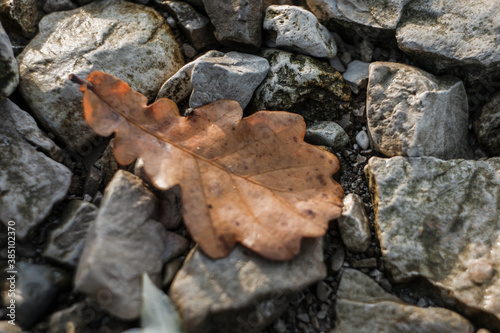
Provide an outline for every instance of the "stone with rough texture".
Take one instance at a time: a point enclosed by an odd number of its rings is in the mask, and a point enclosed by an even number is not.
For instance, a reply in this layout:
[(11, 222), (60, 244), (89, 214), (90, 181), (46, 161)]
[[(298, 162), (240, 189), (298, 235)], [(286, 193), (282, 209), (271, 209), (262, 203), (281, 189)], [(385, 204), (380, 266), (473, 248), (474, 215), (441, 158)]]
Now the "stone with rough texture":
[(468, 140), (468, 105), (466, 92), (462, 81), (452, 77), (443, 77), (439, 78), (417, 68), (401, 64), (385, 62), (375, 62), (370, 65), (369, 79), (367, 97), (367, 119), (368, 129), (375, 150), (387, 156), (432, 156), (444, 159), (457, 158), (467, 158), (471, 155)]
[(212, 45), (216, 45), (217, 41), (214, 36), (213, 27), (208, 18), (198, 13), (190, 4), (178, 1), (166, 1), (165, 4), (169, 10), (169, 12), (175, 17), (178, 22), (178, 25), (182, 32), (186, 35), (193, 46), (198, 50)]
[(25, 240), (32, 232), (50, 213), (54, 205), (65, 197), (71, 181), (71, 172), (63, 165), (55, 161), (62, 159), (62, 152), (54, 143), (41, 132), (33, 118), (8, 99), (0, 101), (0, 221), (6, 225), (11, 220), (15, 221), (16, 239)]
[(181, 68), (162, 85), (157, 95), (156, 99), (164, 98), (168, 98), (172, 100), (176, 103), (179, 103), (184, 100), (188, 98), (192, 92), (193, 87), (191, 82), (192, 74), (193, 69), (197, 62), (207, 58), (218, 57), (223, 57), (224, 53), (219, 51), (211, 50), (199, 57), (195, 60), (188, 63)]
[(182, 268), (176, 276), (170, 288), (170, 296), (176, 305), (187, 333), (212, 332), (237, 332), (258, 331), (278, 317), (287, 306), (289, 296), (299, 292), (308, 286), (323, 279), (327, 275), (323, 260), (322, 240), (318, 238), (304, 240), (300, 254), (290, 261), (280, 262), (269, 261), (240, 246), (236, 247), (228, 257), (217, 260), (213, 260), (207, 257), (198, 249), (193, 249), (186, 259)]
[(355, 33), (365, 38), (375, 39), (387, 42), (387, 38), (394, 38), (395, 31), (403, 12), (404, 6), (411, 0), (307, 0), (307, 4), (310, 9), (329, 30), (334, 31), (341, 29), (348, 33)]
[(70, 266), (76, 266), (84, 246), (87, 233), (97, 214), (97, 207), (90, 203), (79, 200), (72, 200), (66, 207), (61, 217), (60, 225), (52, 231), (48, 240), (46, 249), (43, 253), (44, 256)]
[(358, 94), (362, 89), (366, 88), (368, 81), (369, 73), (369, 69), (370, 63), (354, 60), (348, 64), (346, 71), (343, 74), (344, 79), (350, 87), (353, 93)]
[(326, 121), (317, 122), (306, 128), (305, 139), (306, 141), (314, 144), (321, 145), (329, 146), (337, 150), (339, 150), (348, 144), (350, 141), (349, 137), (343, 128), (338, 124), (334, 122)]
[(473, 333), (474, 329), (471, 323), (455, 312), (442, 308), (422, 308), (404, 303), (399, 299), (383, 290), (377, 283), (363, 273), (353, 269), (344, 269), (337, 293), (336, 310), (336, 319), (335, 328), (331, 333), (351, 332), (362, 333), (370, 333), (374, 332), (381, 333), (423, 332), (430, 333)]
[(261, 27), (263, 14), (262, 5), (262, 0), (234, 0), (224, 1), (202, 0), (206, 11), (212, 23), (215, 27), (215, 36), (220, 43), (238, 50), (254, 50), (259, 48), (261, 44)]
[(358, 253), (360, 252), (364, 252), (369, 248), (371, 241), (371, 232), (368, 218), (366, 214), (362, 198), (355, 194), (349, 193), (343, 200), (342, 216), (338, 218), (338, 225), (341, 237), (344, 243), (349, 250), (349, 251)]
[(72, 73), (84, 78), (93, 70), (100, 70), (116, 76), (126, 81), (132, 88), (152, 99), (162, 84), (183, 65), (182, 55), (180, 49), (163, 17), (153, 9), (121, 0), (98, 1), (71, 11), (58, 12), (45, 16), (40, 23), (40, 32), (18, 57), (21, 77), (20, 90), (33, 111), (36, 118), (48, 129), (52, 131), (73, 150), (83, 152), (96, 135), (84, 121), (81, 104), (82, 96), (76, 84), (68, 80), (68, 75)]
[(43, 10), (47, 13), (50, 13), (58, 11), (70, 10), (75, 8), (78, 6), (71, 0), (46, 0), (43, 6)]
[(42, 2), (38, 0), (2, 0), (0, 3), (0, 20), (5, 29), (11, 36), (15, 35), (27, 37), (28, 38), (33, 36), (37, 31), (38, 25), (40, 20), (44, 14), (42, 10)]
[(101, 305), (110, 313), (120, 318), (129, 320), (138, 318), (140, 313), (142, 277), (143, 272), (147, 272), (156, 285), (160, 285), (165, 247), (166, 232), (161, 224), (148, 218), (154, 212), (157, 201), (156, 197), (150, 192), (139, 178), (123, 170), (119, 170), (108, 185), (106, 189), (95, 221), (88, 233), (84, 249), (77, 268), (75, 279), (75, 286), (77, 290), (85, 293), (98, 300), (105, 298), (107, 303)]
[(498, 331), (500, 327), (500, 251), (500, 158), (493, 158), (485, 160), (453, 160), (445, 161), (430, 157), (409, 158), (397, 157), (386, 159), (372, 157), (365, 169), (373, 199), (375, 218), (375, 229), (379, 239), (385, 267), (396, 283), (416, 277), (422, 277), (457, 301), (464, 310), (477, 316), (483, 314), (491, 327)]
[(474, 121), (474, 130), (479, 143), (493, 156), (500, 156), (500, 91), (483, 107), (478, 118)]
[(0, 24), (0, 101), (1, 101), (10, 95), (14, 90), (17, 86), (19, 82), (19, 74), (17, 62), (15, 58), (10, 40), (1, 23)]
[(410, 2), (405, 10), (405, 15), (401, 21), (396, 34), (397, 42), (400, 49), (417, 60), (427, 69), (438, 73), (449, 73), (472, 80), (485, 77), (490, 74), (498, 78), (500, 69), (500, 1), (480, 0), (476, 1), (466, 0), (442, 1), (415, 0)]
[(300, 7), (284, 5), (276, 5), (267, 7), (265, 14), (263, 26), (267, 46), (272, 47), (282, 48), (320, 58), (331, 58), (335, 56), (337, 52), (337, 47), (333, 38), (327, 28), (320, 24), (314, 14)]
[(299, 55), (274, 49), (267, 49), (262, 52), (262, 56), (268, 59), (271, 68), (266, 78), (254, 93), (254, 98), (249, 106), (252, 111), (265, 110), (272, 110), (289, 111), (301, 114), (308, 120), (326, 121), (340, 119), (349, 109), (351, 98), (350, 89), (343, 79), (341, 74), (327, 64), (316, 59), (303, 55)]
[[(70, 286), (70, 275), (64, 270), (46, 265), (34, 264), (19, 260), (16, 264), (16, 274), (9, 273), (8, 270), (2, 269), (0, 276), (3, 281), (9, 282), (13, 281), (15, 286), (15, 296), (10, 298), (7, 292), (2, 292), (2, 304), (9, 304), (11, 299), (15, 299), (15, 323), (25, 329), (29, 328), (35, 324), (40, 320), (50, 311), (52, 306), (57, 304), (57, 299), (61, 292), (66, 291)], [(11, 277), (15, 274), (15, 280), (7, 280), (7, 277)]]
[(193, 68), (191, 81), (193, 88), (189, 103), (190, 107), (196, 108), (220, 99), (230, 99), (238, 101), (243, 109), (245, 108), (251, 99), (254, 91), (266, 76), (269, 70), (269, 64), (266, 59), (258, 56), (236, 52), (229, 52), (225, 56), (208, 58), (197, 61)]

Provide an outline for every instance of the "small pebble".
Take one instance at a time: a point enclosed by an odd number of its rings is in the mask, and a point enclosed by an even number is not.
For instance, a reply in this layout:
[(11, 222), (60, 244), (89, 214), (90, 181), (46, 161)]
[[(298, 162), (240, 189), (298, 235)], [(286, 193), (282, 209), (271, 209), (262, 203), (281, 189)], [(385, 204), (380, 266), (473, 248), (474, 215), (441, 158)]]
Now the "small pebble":
[(331, 257), (331, 262), (330, 267), (333, 272), (337, 272), (342, 266), (344, 262), (345, 257), (345, 253), (344, 248), (340, 245), (335, 251)]
[(425, 299), (424, 298), (420, 298), (417, 303), (416, 305), (419, 307), (426, 307), (428, 305)]
[(367, 131), (361, 130), (356, 136), (356, 141), (359, 147), (363, 150), (365, 150), (369, 148), (370, 146), (370, 144), (368, 136), (366, 132)]
[(190, 59), (196, 56), (197, 52), (195, 48), (191, 45), (187, 43), (184, 43), (181, 47), (181, 49), (186, 58)]
[(167, 20), (168, 25), (172, 28), (172, 29), (176, 27), (177, 24), (176, 20), (172, 17), (168, 17)]
[(349, 52), (345, 52), (341, 55), (340, 59), (343, 63), (343, 64), (347, 66), (352, 60), (351, 54)]
[(326, 283), (323, 281), (319, 281), (316, 287), (316, 295), (319, 300), (325, 303), (329, 301), (329, 296), (331, 295), (332, 291), (331, 287)]
[(273, 328), (279, 333), (285, 333), (287, 329), (286, 328), (285, 322), (281, 319), (278, 319), (274, 325)]
[(336, 70), (342, 73), (345, 72), (346, 68), (345, 67), (342, 63), (340, 59), (336, 56), (334, 57), (329, 59), (329, 63), (331, 67), (332, 67)]
[(305, 313), (301, 313), (303, 314), (298, 314), (297, 317), (299, 320), (305, 323), (309, 323), (310, 321), (309, 315)]
[(327, 314), (327, 310), (320, 310), (322, 311), (318, 312), (317, 317), (318, 319), (323, 320), (325, 317), (326, 319)]

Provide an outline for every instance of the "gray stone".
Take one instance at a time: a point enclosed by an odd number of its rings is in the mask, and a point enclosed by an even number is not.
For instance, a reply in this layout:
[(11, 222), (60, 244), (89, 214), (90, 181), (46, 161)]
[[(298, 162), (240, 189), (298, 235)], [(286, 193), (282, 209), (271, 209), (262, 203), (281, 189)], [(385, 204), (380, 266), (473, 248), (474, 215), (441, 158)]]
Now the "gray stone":
[(342, 216), (338, 218), (338, 225), (341, 237), (347, 248), (352, 252), (364, 252), (369, 248), (371, 241), (371, 233), (368, 218), (365, 211), (363, 200), (358, 195), (350, 193), (343, 200)]
[(40, 20), (44, 14), (42, 10), (42, 2), (38, 0), (4, 0), (0, 2), (0, 21), (10, 36), (18, 35), (19, 36), (23, 36), (27, 38), (32, 37), (37, 31), (38, 25)]
[(84, 246), (87, 233), (97, 214), (97, 207), (93, 204), (78, 200), (72, 200), (66, 207), (61, 217), (61, 221), (59, 227), (53, 230), (50, 235), (46, 248), (43, 253), (44, 256), (73, 267), (77, 265), (79, 259)]
[(12, 46), (10, 40), (1, 23), (0, 24), (0, 101), (1, 101), (10, 95), (14, 90), (17, 86), (19, 82), (19, 74), (18, 65), (13, 52)]
[(51, 12), (70, 10), (75, 8), (78, 6), (71, 0), (46, 0), (43, 6), (43, 10), (47, 13), (53, 13)]
[(85, 300), (75, 303), (71, 307), (60, 310), (51, 315), (49, 321), (49, 333), (68, 333), (68, 323), (71, 322), (75, 332), (85, 332), (88, 323), (92, 321), (96, 321), (105, 314), (101, 311), (100, 315), (93, 306), (93, 302), (87, 297)]
[(372, 157), (365, 169), (373, 199), (375, 214), (375, 229), (379, 239), (385, 267), (396, 283), (416, 277), (422, 277), (441, 290), (467, 311), (474, 311), (475, 315), (486, 314), (487, 322), (496, 330), (500, 330), (500, 274), (498, 274), (500, 267), (500, 158), (493, 158), (486, 160), (453, 160), (445, 161), (430, 157), (409, 158), (397, 157), (386, 159)]
[(75, 286), (77, 290), (85, 293), (101, 302), (101, 306), (110, 313), (120, 318), (129, 320), (138, 318), (140, 313), (142, 276), (143, 272), (148, 273), (154, 283), (159, 286), (161, 280), (162, 258), (165, 248), (166, 232), (161, 224), (148, 218), (155, 209), (158, 200), (145, 186), (139, 178), (123, 170), (119, 170), (107, 186), (97, 217), (87, 236), (86, 243), (77, 268), (75, 280)]
[(345, 251), (342, 245), (336, 248), (336, 249), (331, 257), (330, 266), (331, 270), (335, 273), (339, 271), (341, 268), (344, 262), (345, 258)]
[(9, 100), (6, 99), (0, 102), (0, 221), (7, 225), (8, 221), (15, 220), (16, 238), (24, 241), (28, 236), (50, 213), (54, 205), (64, 198), (69, 188), (71, 180), (71, 172), (63, 165), (53, 160), (62, 158), (62, 152), (55, 144), (40, 131), (34, 119), (26, 112), (22, 110)]
[(353, 93), (358, 94), (362, 89), (366, 88), (368, 81), (369, 73), (369, 69), (370, 63), (355, 60), (350, 62), (346, 70), (343, 74), (344, 79), (350, 87)]
[(307, 286), (325, 278), (326, 271), (323, 261), (322, 242), (320, 238), (304, 240), (300, 254), (290, 261), (280, 262), (267, 260), (252, 252), (238, 245), (229, 256), (223, 259), (214, 260), (207, 257), (198, 249), (194, 249), (188, 256), (182, 268), (175, 278), (170, 288), (170, 295), (175, 304), (182, 318), (186, 332), (230, 332), (258, 330), (278, 317), (288, 304), (289, 296), (299, 292)]
[(214, 36), (213, 30), (214, 30), (208, 18), (200, 14), (188, 3), (177, 1), (166, 1), (165, 3), (171, 14), (175, 17), (178, 22), (178, 25), (181, 30), (187, 37), (195, 49), (201, 49), (218, 43)]
[(12, 269), (2, 270), (1, 279), (8, 282), (7, 277), (11, 277), (15, 275), (14, 289), (15, 289), (14, 297), (10, 297), (8, 292), (2, 292), (2, 304), (10, 304), (11, 299), (15, 300), (15, 318), (6, 317), (10, 319), (15, 319), (15, 323), (25, 329), (29, 328), (35, 324), (40, 320), (50, 311), (51, 307), (56, 301), (59, 294), (70, 288), (70, 278), (68, 273), (64, 270), (46, 265), (33, 264), (23, 261), (18, 261), (14, 269), (16, 273), (9, 273)]
[(259, 48), (261, 44), (261, 27), (263, 15), (262, 4), (262, 0), (233, 0), (220, 2), (211, 0), (202, 0), (206, 11), (212, 23), (215, 27), (215, 36), (220, 43), (238, 50), (255, 50)]
[(418, 332), (441, 333), (453, 333), (457, 332), (468, 333), (474, 332), (472, 324), (457, 313), (443, 308), (421, 308), (404, 303), (392, 295), (386, 292), (371, 279), (359, 271), (347, 268), (343, 273), (337, 293), (335, 329), (331, 333), (349, 332), (366, 333), (376, 332), (385, 333)]
[(468, 0), (442, 1), (415, 0), (410, 2), (405, 10), (406, 15), (402, 19), (398, 28), (396, 36), (399, 48), (409, 55), (418, 60), (421, 65), (434, 72), (441, 73), (449, 73), (472, 80), (484, 78), (489, 75), (499, 77), (500, 63), (500, 45), (499, 41), (500, 15), (500, 2), (487, 0), (475, 1)]
[(479, 116), (474, 123), (474, 130), (479, 143), (493, 156), (500, 156), (500, 130), (499, 132), (500, 124), (500, 92), (495, 95), (492, 98), (482, 109)]
[(272, 47), (283, 48), (293, 52), (300, 52), (314, 57), (325, 58), (331, 58), (335, 56), (337, 52), (337, 47), (334, 40), (327, 28), (320, 24), (314, 14), (298, 6), (277, 5), (267, 7), (265, 14), (263, 26), (267, 46)]
[(316, 59), (303, 55), (299, 55), (274, 49), (267, 49), (261, 53), (269, 62), (271, 67), (267, 77), (254, 93), (254, 97), (249, 107), (252, 111), (265, 110), (275, 110), (295, 112), (301, 114), (308, 120), (314, 121), (339, 119), (348, 111), (351, 100), (350, 89), (343, 79), (340, 73), (327, 64)]
[(264, 58), (248, 54), (233, 52), (229, 52), (223, 57), (216, 57), (208, 58), (197, 61), (193, 68), (191, 81), (193, 88), (189, 103), (190, 107), (196, 108), (220, 99), (230, 99), (238, 101), (243, 109), (246, 107), (252, 97), (254, 91), (266, 76), (269, 70), (269, 62)]
[(223, 57), (225, 53), (213, 50), (207, 52), (195, 60), (186, 64), (180, 69), (163, 84), (160, 89), (157, 95), (156, 99), (164, 98), (168, 98), (172, 100), (176, 103), (179, 103), (184, 100), (188, 98), (192, 92), (193, 87), (191, 82), (192, 72), (195, 65), (200, 61), (207, 58), (218, 57)]
[(375, 62), (370, 65), (370, 70), (367, 97), (367, 123), (372, 142), (375, 150), (387, 156), (432, 156), (444, 159), (457, 158), (467, 158), (471, 156), (468, 140), (468, 107), (467, 96), (462, 81), (452, 77), (436, 77), (426, 72), (411, 66), (401, 64), (384, 62)]
[(332, 57), (334, 58), (329, 59), (329, 64), (336, 70), (342, 73), (345, 72), (346, 69), (341, 61), (338, 56)]
[(356, 140), (356, 142), (361, 149), (364, 150), (368, 149), (370, 147), (370, 143), (368, 135), (365, 130), (360, 130), (362, 131), (358, 132), (355, 138)]
[(163, 254), (162, 258), (162, 262), (168, 262), (173, 259), (178, 257), (188, 250), (190, 245), (190, 241), (180, 235), (169, 231), (165, 231), (164, 243), (165, 245)]
[(18, 57), (21, 77), (20, 90), (33, 111), (34, 115), (44, 126), (52, 131), (73, 150), (82, 153), (96, 135), (84, 121), (81, 104), (82, 96), (77, 85), (68, 80), (68, 75), (72, 73), (84, 78), (93, 70), (101, 70), (125, 80), (132, 88), (146, 95), (149, 99), (153, 98), (161, 85), (183, 65), (182, 55), (180, 49), (163, 17), (153, 9), (121, 0), (97, 1), (71, 11), (56, 12), (46, 16), (40, 21), (40, 32)]
[(307, 4), (310, 9), (327, 28), (335, 32), (340, 29), (349, 34), (354, 33), (360, 35), (364, 38), (374, 39), (386, 42), (388, 38), (394, 38), (395, 30), (401, 18), (404, 7), (410, 0), (373, 0), (369, 1), (363, 0), (306, 0)]
[(313, 144), (329, 146), (337, 150), (341, 149), (348, 144), (350, 141), (349, 137), (343, 128), (338, 124), (334, 122), (328, 121), (324, 121), (320, 122), (317, 122), (310, 126), (306, 127), (305, 140)]

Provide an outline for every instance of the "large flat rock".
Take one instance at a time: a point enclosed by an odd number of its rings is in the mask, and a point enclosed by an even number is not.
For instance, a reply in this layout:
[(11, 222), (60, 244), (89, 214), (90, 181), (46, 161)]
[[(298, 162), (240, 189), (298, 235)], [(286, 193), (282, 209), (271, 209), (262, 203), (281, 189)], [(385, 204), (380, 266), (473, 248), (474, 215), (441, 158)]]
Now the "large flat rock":
[(396, 282), (406, 281), (416, 277), (422, 277), (446, 293), (467, 312), (489, 315), (488, 323), (497, 330), (500, 329), (500, 219), (500, 158), (493, 158), (485, 160), (453, 160), (445, 161), (430, 157), (412, 158), (395, 157), (390, 159), (372, 157), (365, 170), (373, 197), (376, 230), (386, 268)]
[(68, 80), (68, 75), (72, 73), (84, 78), (92, 71), (99, 70), (116, 76), (127, 82), (134, 89), (153, 99), (162, 84), (183, 65), (182, 53), (170, 29), (161, 15), (153, 9), (122, 0), (97, 1), (71, 11), (56, 12), (46, 16), (40, 21), (40, 33), (34, 37), (18, 57), (21, 78), (20, 90), (36, 117), (45, 128), (53, 132), (73, 150), (77, 151), (90, 142), (96, 135), (86, 124), (83, 117), (81, 101), (82, 97), (77, 85)]

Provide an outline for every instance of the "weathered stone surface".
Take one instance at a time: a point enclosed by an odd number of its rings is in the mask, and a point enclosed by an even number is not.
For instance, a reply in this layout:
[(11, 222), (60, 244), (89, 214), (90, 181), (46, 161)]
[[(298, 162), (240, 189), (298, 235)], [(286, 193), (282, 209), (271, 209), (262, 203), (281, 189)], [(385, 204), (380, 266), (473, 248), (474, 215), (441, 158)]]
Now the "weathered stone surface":
[(373, 0), (369, 1), (363, 0), (307, 0), (307, 5), (311, 10), (327, 28), (333, 31), (341, 29), (356, 33), (365, 38), (377, 39), (381, 40), (385, 38), (393, 38), (397, 25), (401, 18), (404, 6), (411, 0)]
[(372, 157), (365, 169), (374, 203), (376, 229), (386, 268), (396, 282), (405, 281), (418, 276), (423, 277), (447, 293), (469, 311), (481, 312), (489, 314), (488, 322), (498, 330), (500, 326), (500, 284), (499, 265), (500, 259), (500, 158), (493, 158), (486, 160), (455, 160), (445, 161), (430, 157), (410, 158), (396, 157), (389, 159)]
[(37, 0), (3, 0), (0, 4), (0, 20), (6, 31), (11, 35), (17, 34), (28, 38), (33, 36), (37, 32), (38, 24), (44, 14), (42, 10), (41, 1)]
[(0, 101), (1, 101), (10, 95), (14, 90), (17, 86), (19, 82), (19, 72), (17, 62), (15, 58), (9, 38), (3, 27), (0, 22)]
[(188, 333), (199, 332), (228, 332), (257, 331), (277, 317), (287, 307), (289, 295), (299, 292), (307, 286), (324, 279), (326, 272), (323, 261), (323, 252), (321, 239), (308, 239), (303, 242), (301, 253), (295, 258), (290, 261), (280, 262), (269, 261), (238, 245), (229, 256), (215, 261), (207, 257), (198, 249), (194, 249), (188, 256), (182, 268), (174, 279), (170, 289), (170, 296), (176, 305)]
[(196, 62), (193, 68), (191, 81), (193, 88), (189, 103), (190, 107), (196, 108), (220, 99), (230, 99), (238, 101), (243, 109), (246, 107), (252, 97), (254, 91), (266, 76), (269, 70), (269, 62), (264, 58), (258, 56), (236, 52), (229, 52), (223, 57), (215, 57), (203, 59)]
[(367, 216), (364, 208), (364, 204), (362, 198), (355, 194), (349, 193), (343, 200), (344, 206), (342, 210), (342, 215), (338, 220), (339, 230), (343, 241), (347, 248), (352, 252), (364, 252), (369, 248), (371, 241), (371, 234), (368, 217)]
[(452, 73), (472, 79), (480, 78), (490, 74), (499, 77), (500, 63), (500, 45), (499, 41), (500, 15), (500, 2), (496, 1), (482, 0), (473, 2), (469, 0), (441, 1), (416, 0), (410, 2), (405, 10), (405, 14), (398, 28), (396, 36), (399, 48), (416, 59), (430, 70), (440, 72)]
[(197, 62), (207, 58), (218, 57), (223, 57), (224, 53), (218, 51), (212, 50), (207, 52), (195, 60), (188, 63), (181, 68), (162, 85), (157, 95), (156, 99), (164, 98), (168, 98), (172, 100), (176, 103), (178, 103), (186, 99), (191, 95), (193, 87), (191, 81), (192, 73), (193, 69)]
[(265, 110), (278, 110), (295, 112), (301, 114), (308, 120), (331, 120), (340, 119), (343, 113), (347, 112), (351, 101), (350, 89), (343, 79), (341, 74), (327, 64), (313, 58), (303, 55), (298, 55), (274, 49), (267, 49), (261, 53), (269, 62), (271, 67), (267, 77), (254, 93), (254, 97), (249, 107), (252, 111)]
[(331, 58), (335, 56), (337, 52), (337, 48), (334, 40), (327, 28), (320, 24), (314, 14), (300, 7), (285, 5), (275, 5), (267, 7), (265, 14), (263, 26), (267, 46), (288, 49), (288, 50), (303, 53), (314, 57), (327, 58)]
[[(15, 318), (8, 318), (15, 319), (15, 323), (25, 329), (29, 328), (35, 324), (46, 315), (56, 300), (59, 293), (66, 290), (70, 287), (70, 278), (68, 273), (64, 270), (46, 265), (33, 264), (23, 261), (17, 261), (15, 268), (16, 274), (9, 273), (9, 269), (2, 269), (1, 279), (4, 286), (9, 286), (12, 281), (7, 279), (15, 275), (14, 286), (15, 284), (15, 296), (11, 298), (7, 292), (2, 292), (2, 304), (10, 304), (10, 299), (15, 299)], [(1, 290), (8, 290), (9, 288), (3, 288)]]
[(217, 44), (217, 40), (215, 39), (213, 31), (214, 31), (213, 27), (208, 18), (200, 14), (188, 3), (177, 1), (166, 1), (165, 4), (172, 15), (177, 19), (180, 29), (188, 38), (191, 43), (196, 49), (200, 49)]
[(71, 0), (46, 0), (43, 5), (43, 9), (46, 13), (50, 13), (58, 11), (70, 10), (75, 8), (78, 6)]
[(335, 328), (331, 333), (349, 332), (366, 333), (376, 332), (387, 333), (415, 332), (450, 333), (460, 332), (467, 333), (473, 333), (474, 329), (470, 322), (455, 312), (442, 308), (422, 308), (406, 304), (401, 301), (394, 296), (386, 292), (373, 280), (359, 271), (352, 269), (344, 269), (337, 293), (336, 310), (336, 319)]
[(215, 36), (221, 44), (240, 50), (254, 50), (260, 47), (261, 43), (261, 27), (263, 14), (262, 5), (262, 0), (233, 0), (221, 2), (210, 0), (202, 0), (206, 11), (212, 23), (215, 27)]
[(370, 63), (354, 60), (348, 64), (346, 71), (343, 74), (344, 80), (347, 82), (353, 93), (357, 94), (363, 89), (367, 86), (369, 74), (369, 69)]
[(6, 99), (0, 102), (0, 221), (7, 225), (8, 221), (12, 220), (16, 222), (16, 237), (21, 240), (25, 240), (30, 233), (49, 215), (54, 205), (65, 197), (71, 181), (71, 172), (65, 166), (53, 160), (60, 158), (62, 154), (59, 148), (39, 130), (35, 121), (28, 113), (22, 110), (9, 100)]
[(61, 217), (61, 221), (59, 227), (53, 230), (50, 235), (46, 248), (43, 254), (44, 256), (52, 259), (64, 264), (72, 266), (76, 266), (84, 246), (87, 232), (97, 215), (97, 207), (90, 203), (79, 200), (73, 200), (66, 207)]
[(388, 156), (432, 156), (444, 159), (470, 157), (470, 150), (468, 142), (468, 105), (466, 93), (462, 82), (456, 78), (448, 77), (438, 78), (426, 72), (411, 66), (401, 64), (385, 62), (375, 62), (370, 65), (370, 70), (367, 97), (367, 122), (374, 149)]
[(20, 90), (32, 109), (36, 117), (44, 126), (52, 131), (73, 150), (77, 151), (96, 136), (84, 121), (81, 109), (81, 93), (76, 85), (68, 80), (68, 75), (73, 72), (84, 79), (92, 70), (101, 70), (125, 80), (132, 88), (144, 94), (149, 98), (153, 98), (161, 85), (183, 65), (180, 48), (162, 16), (152, 9), (121, 0), (98, 1), (71, 11), (58, 12), (45, 16), (40, 23), (40, 32), (18, 57), (21, 77)]
[(102, 306), (110, 313), (122, 319), (137, 319), (140, 313), (142, 276), (143, 272), (147, 272), (156, 285), (160, 285), (162, 264), (162, 256), (164, 256), (166, 232), (160, 223), (149, 219), (155, 208), (157, 200), (138, 177), (119, 169), (107, 187), (97, 217), (87, 236), (86, 243), (76, 272), (75, 285), (77, 289), (93, 297), (98, 301), (104, 297), (106, 301)]
[(493, 156), (500, 156), (500, 91), (483, 107), (479, 116), (474, 123), (474, 130), (479, 143)]
[(345, 146), (350, 142), (349, 137), (342, 127), (338, 124), (334, 122), (328, 121), (323, 121), (321, 122), (317, 122), (306, 128), (305, 139), (306, 141), (314, 144), (321, 145), (329, 146), (335, 149), (339, 150)]

